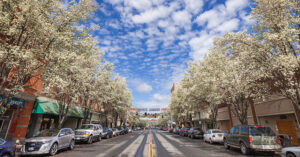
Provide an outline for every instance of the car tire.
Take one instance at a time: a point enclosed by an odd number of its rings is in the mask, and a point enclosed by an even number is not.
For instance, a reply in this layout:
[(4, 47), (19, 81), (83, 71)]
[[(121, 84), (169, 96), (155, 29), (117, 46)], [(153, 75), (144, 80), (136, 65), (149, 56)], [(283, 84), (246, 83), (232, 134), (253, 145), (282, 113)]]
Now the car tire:
[(51, 147), (49, 151), (49, 155), (52, 156), (53, 156), (57, 153), (58, 149), (58, 144), (56, 143), (54, 143)]
[(73, 150), (74, 149), (75, 141), (73, 140), (71, 140), (70, 144), (68, 148), (70, 149), (68, 150)]
[(228, 143), (226, 139), (224, 139), (224, 145), (225, 149), (230, 149), (230, 145), (229, 147)]
[(213, 142), (211, 138), (209, 141), (210, 144), (213, 144)]
[(11, 155), (9, 154), (6, 154), (2, 155), (2, 157), (11, 157)]
[(103, 135), (99, 134), (97, 140), (100, 141), (101, 141), (101, 136)]
[(91, 134), (88, 138), (87, 143), (88, 144), (92, 144), (93, 142), (93, 138)]
[(242, 142), (241, 141), (240, 148), (240, 149), (243, 155), (248, 155), (250, 152), (249, 148), (247, 148), (247, 146)]
[(290, 152), (289, 151), (286, 155), (286, 157), (296, 157), (295, 154), (294, 154)]

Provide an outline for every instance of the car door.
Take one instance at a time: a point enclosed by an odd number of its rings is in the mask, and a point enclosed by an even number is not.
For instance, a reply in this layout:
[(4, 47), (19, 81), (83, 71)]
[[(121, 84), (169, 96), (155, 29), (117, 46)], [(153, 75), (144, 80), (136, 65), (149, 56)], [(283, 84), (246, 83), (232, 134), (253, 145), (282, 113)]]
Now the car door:
[(239, 146), (239, 141), (240, 131), (240, 127), (238, 126), (236, 126), (233, 132), (232, 140), (232, 144), (236, 146)]
[(66, 138), (66, 129), (61, 129), (59, 134), (58, 137), (58, 143), (59, 149), (66, 147), (66, 141), (67, 143)]
[(228, 144), (233, 144), (233, 139), (232, 141), (233, 135), (233, 133), (235, 129), (235, 127), (232, 127), (229, 131), (227, 135), (226, 136), (226, 140)]
[(67, 139), (66, 142), (66, 146), (70, 146), (68, 145), (70, 144), (72, 139), (73, 139), (73, 131), (71, 129), (67, 129), (66, 134), (67, 137), (65, 138)]

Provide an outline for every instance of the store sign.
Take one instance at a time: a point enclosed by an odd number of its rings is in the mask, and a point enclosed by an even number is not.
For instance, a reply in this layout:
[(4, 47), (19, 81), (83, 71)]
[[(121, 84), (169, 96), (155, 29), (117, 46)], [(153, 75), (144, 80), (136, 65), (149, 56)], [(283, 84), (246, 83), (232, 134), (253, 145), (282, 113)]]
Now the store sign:
[[(26, 103), (26, 101), (22, 99), (16, 98), (9, 98), (5, 100), (4, 105), (8, 105), (6, 104), (10, 103), (10, 106), (17, 107), (24, 107)], [(0, 94), (0, 101), (2, 101), (2, 97)]]

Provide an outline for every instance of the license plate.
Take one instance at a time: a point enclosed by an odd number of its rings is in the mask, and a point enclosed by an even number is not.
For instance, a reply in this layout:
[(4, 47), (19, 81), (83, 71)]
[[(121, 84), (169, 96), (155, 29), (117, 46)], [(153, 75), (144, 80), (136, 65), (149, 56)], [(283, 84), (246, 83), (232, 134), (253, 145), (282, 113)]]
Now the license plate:
[(28, 149), (29, 151), (33, 151), (34, 149), (34, 147), (29, 147)]

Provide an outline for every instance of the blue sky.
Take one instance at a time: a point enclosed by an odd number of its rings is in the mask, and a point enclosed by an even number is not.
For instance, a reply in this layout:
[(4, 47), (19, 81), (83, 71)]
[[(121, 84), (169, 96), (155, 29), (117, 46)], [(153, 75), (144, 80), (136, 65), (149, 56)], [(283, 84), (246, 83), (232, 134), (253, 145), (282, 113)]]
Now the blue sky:
[(200, 60), (212, 45), (213, 38), (221, 35), (227, 32), (235, 32), (248, 28), (253, 21), (249, 17), (251, 1), (245, 0), (162, 0), (102, 0), (97, 2), (101, 5), (101, 9), (93, 16), (92, 23), (100, 25), (100, 30), (93, 32), (94, 37), (99, 41), (99, 46), (106, 52), (105, 59), (115, 64), (115, 72), (126, 79), (133, 96), (133, 105), (141, 108), (146, 107), (166, 107), (169, 103), (171, 87), (174, 81), (179, 81), (187, 67), (188, 61)]

